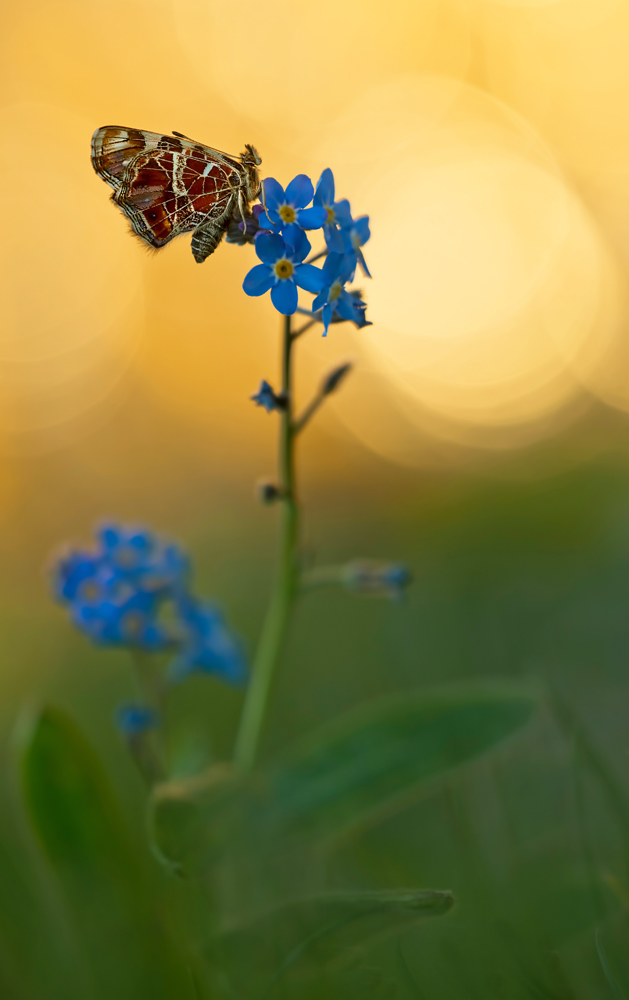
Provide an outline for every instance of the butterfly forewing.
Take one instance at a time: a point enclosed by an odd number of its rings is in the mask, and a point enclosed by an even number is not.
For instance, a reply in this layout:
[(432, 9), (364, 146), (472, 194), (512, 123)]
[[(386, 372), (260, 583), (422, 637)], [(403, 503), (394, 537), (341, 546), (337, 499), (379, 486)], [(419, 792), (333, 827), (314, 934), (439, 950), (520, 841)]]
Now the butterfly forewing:
[(217, 246), (236, 208), (248, 211), (248, 196), (241, 193), (247, 184), (248, 174), (243, 162), (179, 135), (174, 136), (115, 126), (107, 126), (96, 130), (92, 140), (92, 161), (95, 171), (115, 190), (112, 199), (122, 210), (130, 221), (133, 232), (154, 248), (160, 248), (177, 235), (199, 229), (202, 237), (193, 242), (193, 251), (200, 262)]

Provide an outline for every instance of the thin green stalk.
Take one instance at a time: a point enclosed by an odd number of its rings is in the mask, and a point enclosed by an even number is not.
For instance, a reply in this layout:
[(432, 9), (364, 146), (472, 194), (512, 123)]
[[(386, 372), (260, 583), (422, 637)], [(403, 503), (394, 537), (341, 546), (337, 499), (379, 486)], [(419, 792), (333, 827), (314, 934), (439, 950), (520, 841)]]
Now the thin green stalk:
[(235, 763), (246, 772), (254, 767), (275, 670), (283, 646), (290, 614), (297, 591), (298, 579), (297, 553), (299, 510), (295, 492), (294, 449), (295, 437), (293, 420), (292, 379), (292, 348), (294, 337), (291, 330), (291, 316), (284, 318), (282, 361), (282, 382), (281, 393), (285, 403), (280, 422), (279, 461), (280, 486), (282, 497), (282, 518), (279, 565), (274, 592), (269, 606), (253, 668), (253, 673), (243, 708), (234, 754)]
[[(162, 726), (156, 729), (128, 737), (128, 745), (142, 775), (150, 787), (164, 778), (166, 773), (165, 760), (165, 751)], [(136, 649), (131, 655), (138, 689), (142, 701), (160, 716), (163, 724), (164, 694), (163, 680), (156, 665), (151, 656)]]

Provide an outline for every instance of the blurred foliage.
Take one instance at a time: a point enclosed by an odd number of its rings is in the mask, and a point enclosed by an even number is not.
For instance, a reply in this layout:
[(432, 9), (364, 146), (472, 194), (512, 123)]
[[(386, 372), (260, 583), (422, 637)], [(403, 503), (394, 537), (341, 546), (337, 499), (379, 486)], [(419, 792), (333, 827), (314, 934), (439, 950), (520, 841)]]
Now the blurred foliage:
[[(137, 804), (144, 794), (111, 730), (109, 711), (130, 685), (125, 659), (92, 651), (50, 617), (42, 620), (66, 658), (48, 688), (90, 734), (103, 765), (61, 708), (36, 713), (19, 726), (26, 814), (13, 781), (4, 793), (0, 877), (0, 983), (7, 998), (112, 996), (272, 997), (547, 998), (585, 1000), (629, 995), (629, 798), (626, 775), (626, 651), (629, 647), (625, 581), (629, 578), (629, 478), (624, 463), (609, 460), (549, 477), (504, 481), (427, 483), (400, 508), (331, 524), (330, 552), (341, 558), (369, 542), (369, 554), (406, 551), (418, 581), (404, 606), (362, 600), (352, 595), (314, 594), (301, 606), (284, 664), (263, 761), (243, 834), (228, 824), (227, 851), (200, 855), (200, 881), (144, 844), (147, 819)], [(224, 816), (243, 793), (221, 759), (239, 696), (200, 680), (174, 706), (171, 754), (178, 770), (171, 783), (189, 808), (185, 829), (178, 817), (174, 833), (198, 843), (197, 792), (209, 832), (208, 779), (214, 777)], [(253, 637), (265, 595), (254, 557), (248, 586), (223, 595)], [(422, 890), (451, 890), (456, 905), (436, 920), (403, 909), (403, 900), (422, 899)], [(343, 761), (381, 769), (375, 811)], [(400, 745), (400, 757), (378, 753), (379, 725), (390, 713)], [(209, 768), (196, 787), (186, 775), (192, 758)], [(316, 800), (303, 802), (313, 773), (321, 778)], [(34, 641), (14, 628), (14, 647)], [(38, 831), (35, 840), (24, 824), (28, 812)], [(512, 716), (492, 711), (507, 700)], [(211, 538), (200, 548), (211, 555)]]

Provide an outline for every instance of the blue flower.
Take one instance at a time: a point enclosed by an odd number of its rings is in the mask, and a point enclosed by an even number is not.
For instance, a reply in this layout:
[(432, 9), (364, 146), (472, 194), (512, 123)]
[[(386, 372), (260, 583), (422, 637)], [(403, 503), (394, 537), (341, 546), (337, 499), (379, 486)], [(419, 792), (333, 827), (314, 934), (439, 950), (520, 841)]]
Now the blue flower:
[(351, 219), (348, 225), (342, 226), (341, 233), (344, 244), (344, 252), (348, 260), (352, 262), (352, 267), (348, 280), (352, 282), (358, 264), (365, 276), (371, 277), (361, 248), (367, 243), (370, 238), (369, 216), (362, 216), (355, 220)]
[[(113, 586), (104, 586), (98, 598), (91, 594), (87, 598), (73, 602), (70, 609), (71, 617), (76, 627), (98, 645), (133, 648), (153, 652), (169, 648), (173, 641), (172, 633), (158, 621), (160, 606), (156, 596), (114, 584)], [(98, 588), (98, 581), (94, 580), (94, 589)]]
[(97, 546), (91, 551), (80, 550), (70, 551), (58, 560), (53, 573), (53, 587), (57, 599), (67, 604), (74, 624), (95, 643), (113, 646), (124, 646), (152, 651), (168, 648), (172, 643), (172, 632), (158, 619), (164, 600), (185, 589), (189, 572), (188, 560), (180, 548), (172, 543), (166, 543), (148, 531), (109, 524), (102, 527), (97, 535)]
[(407, 566), (402, 563), (382, 563), (369, 560), (357, 560), (346, 565), (343, 575), (343, 581), (348, 588), (366, 593), (371, 593), (377, 596), (386, 596), (392, 599), (398, 599), (402, 597), (404, 591), (412, 581), (412, 576)]
[(236, 685), (244, 682), (248, 675), (245, 656), (240, 641), (228, 628), (220, 612), (215, 606), (201, 601), (189, 594), (181, 596), (177, 607), (179, 624), (182, 632), (180, 651), (169, 667), (169, 679), (175, 683), (184, 679), (194, 672), (217, 674), (221, 679)]
[(169, 590), (174, 586), (183, 586), (189, 572), (189, 559), (177, 545), (164, 541), (151, 532), (143, 529), (126, 528), (118, 525), (108, 524), (102, 526), (98, 534), (104, 561), (119, 578), (128, 580), (138, 588), (155, 593)]
[[(357, 298), (343, 288), (356, 264), (347, 255), (330, 251), (326, 259), (322, 270), (324, 283), (321, 290), (312, 303), (312, 312), (322, 309), (322, 322), (324, 326), (323, 336), (327, 335), (328, 328), (335, 312), (341, 319), (357, 322), (361, 317), (357, 311)], [(356, 325), (366, 325), (359, 321)]]
[(250, 397), (258, 406), (262, 406), (269, 413), (275, 410), (280, 411), (285, 408), (282, 402), (282, 398), (276, 395), (271, 385), (266, 380), (262, 380), (259, 387), (258, 392)]
[(320, 205), (306, 208), (313, 199), (314, 189), (311, 181), (305, 174), (299, 174), (291, 181), (285, 191), (275, 178), (266, 178), (263, 182), (264, 202), (266, 210), (259, 218), (259, 227), (283, 231), (285, 227), (295, 224), (302, 229), (320, 229), (326, 220), (328, 214)]
[(345, 199), (335, 203), (335, 186), (334, 177), (330, 168), (326, 168), (322, 173), (317, 185), (313, 201), (313, 205), (323, 207), (326, 212), (326, 220), (323, 227), (326, 244), (331, 252), (343, 253), (345, 249), (345, 242), (338, 227), (348, 227), (352, 225), (352, 221), (349, 202)]
[(297, 286), (313, 293), (319, 292), (323, 284), (323, 272), (313, 265), (302, 263), (310, 250), (310, 244), (302, 230), (294, 225), (290, 234), (290, 242), (275, 234), (258, 236), (255, 243), (256, 254), (263, 263), (252, 268), (246, 276), (242, 286), (246, 294), (252, 296), (261, 296), (271, 289), (271, 298), (276, 310), (284, 315), (291, 315), (295, 313), (298, 303)]
[(127, 704), (119, 707), (115, 715), (115, 720), (117, 727), (124, 736), (131, 739), (157, 727), (159, 723), (159, 718), (156, 712), (148, 706), (137, 704)]
[(101, 559), (100, 554), (81, 551), (69, 551), (60, 557), (53, 574), (53, 586), (57, 599), (61, 601), (72, 601), (76, 599), (83, 586), (87, 584), (87, 588), (89, 593), (89, 582), (96, 578)]

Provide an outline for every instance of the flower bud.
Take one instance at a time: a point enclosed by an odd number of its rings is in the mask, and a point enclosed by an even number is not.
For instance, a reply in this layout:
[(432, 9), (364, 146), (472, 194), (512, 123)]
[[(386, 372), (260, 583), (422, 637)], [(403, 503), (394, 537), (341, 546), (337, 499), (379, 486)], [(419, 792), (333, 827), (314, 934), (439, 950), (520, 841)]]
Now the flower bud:
[(256, 494), (258, 501), (264, 505), (270, 505), (281, 499), (283, 495), (282, 489), (272, 482), (267, 480), (262, 480), (256, 484)]
[(365, 593), (371, 593), (378, 596), (386, 596), (394, 599), (400, 597), (407, 586), (411, 583), (412, 579), (409, 569), (403, 563), (384, 563), (368, 560), (356, 560), (346, 565), (343, 574), (343, 582), (350, 589)]
[(327, 396), (336, 390), (352, 368), (352, 363), (348, 362), (332, 370), (326, 377), (321, 388), (321, 395)]

